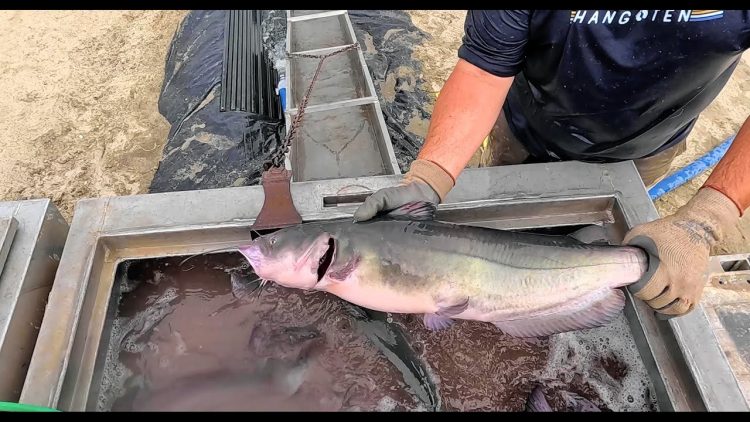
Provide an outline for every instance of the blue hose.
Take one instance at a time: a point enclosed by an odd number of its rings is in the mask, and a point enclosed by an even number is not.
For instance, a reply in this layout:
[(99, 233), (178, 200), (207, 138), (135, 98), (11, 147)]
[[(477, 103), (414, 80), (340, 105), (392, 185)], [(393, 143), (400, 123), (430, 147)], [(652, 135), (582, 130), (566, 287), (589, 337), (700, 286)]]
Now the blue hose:
[(655, 200), (688, 182), (714, 165), (719, 162), (724, 155), (734, 139), (733, 135), (722, 143), (690, 164), (680, 169), (674, 173), (668, 176), (652, 187), (649, 191), (649, 195), (652, 200)]
[(281, 76), (279, 83), (277, 87), (277, 93), (280, 98), (282, 109), (282, 111), (286, 111), (286, 85), (285, 76)]

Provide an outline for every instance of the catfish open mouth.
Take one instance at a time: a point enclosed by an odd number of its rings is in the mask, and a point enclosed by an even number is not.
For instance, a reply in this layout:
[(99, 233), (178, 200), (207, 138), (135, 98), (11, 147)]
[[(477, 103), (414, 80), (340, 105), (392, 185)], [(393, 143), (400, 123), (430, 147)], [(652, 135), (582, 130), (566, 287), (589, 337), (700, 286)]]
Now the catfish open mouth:
[(335, 252), (336, 247), (334, 238), (332, 237), (328, 239), (328, 247), (324, 255), (320, 258), (318, 267), (317, 271), (317, 275), (318, 281), (321, 281), (329, 269), (333, 259)]

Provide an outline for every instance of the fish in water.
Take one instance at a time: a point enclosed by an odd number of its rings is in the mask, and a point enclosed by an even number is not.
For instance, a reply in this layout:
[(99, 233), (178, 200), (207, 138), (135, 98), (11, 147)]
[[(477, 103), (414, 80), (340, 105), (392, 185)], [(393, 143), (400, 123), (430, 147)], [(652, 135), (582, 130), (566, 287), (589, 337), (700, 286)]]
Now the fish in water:
[(325, 336), (318, 330), (312, 327), (275, 327), (262, 321), (254, 327), (250, 334), (249, 345), (255, 356), (260, 359), (270, 358), (272, 357), (287, 361), (304, 359), (311, 355), (317, 354), (322, 349), (325, 342)]
[(601, 326), (610, 323), (624, 307), (625, 297), (621, 287), (637, 282), (647, 271), (647, 254), (637, 247), (587, 244), (568, 236), (523, 233), (434, 221), (435, 205), (416, 201), (364, 222), (338, 221), (306, 223), (282, 229), (255, 239), (250, 245), (239, 248), (259, 277), (287, 287), (328, 292), (356, 305), (383, 312), (414, 314), (423, 314), (424, 325), (433, 330), (449, 328), (457, 319), (492, 323), (505, 333), (515, 337), (538, 337)]
[(274, 330), (265, 325), (259, 325), (252, 331), (249, 345), (257, 363), (256, 370), (240, 370), (224, 368), (178, 378), (171, 384), (155, 390), (148, 388), (138, 391), (133, 410), (140, 411), (333, 411), (341, 409), (342, 400), (335, 392), (326, 390), (328, 386), (310, 391), (315, 385), (314, 374), (310, 373), (316, 358), (322, 351), (322, 343), (326, 340), (319, 331), (310, 327), (290, 327)]
[(339, 410), (340, 402), (323, 400), (319, 397), (301, 397), (298, 393), (307, 375), (308, 362), (304, 359), (297, 362), (275, 361), (270, 361), (258, 372), (242, 372), (223, 370), (200, 374), (179, 379), (168, 387), (153, 391), (145, 390), (140, 392), (134, 406), (135, 411), (316, 411), (326, 410), (331, 411)]

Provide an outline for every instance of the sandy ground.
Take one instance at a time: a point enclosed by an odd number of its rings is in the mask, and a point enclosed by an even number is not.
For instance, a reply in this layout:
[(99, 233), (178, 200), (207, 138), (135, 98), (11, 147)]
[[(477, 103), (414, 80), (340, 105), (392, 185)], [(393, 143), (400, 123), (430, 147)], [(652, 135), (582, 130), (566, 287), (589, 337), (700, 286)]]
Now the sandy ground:
[[(689, 138), (687, 151), (673, 163), (673, 169), (681, 168), (721, 143), (736, 132), (750, 113), (750, 54), (745, 54), (735, 73), (720, 95), (701, 116)], [(456, 52), (461, 43), (465, 11), (454, 11), (420, 10), (410, 12), (413, 21), (416, 26), (432, 35), (432, 39), (415, 49), (414, 55), (423, 62), (426, 84), (432, 92), (438, 92), (450, 74), (457, 60)], [(707, 172), (657, 200), (655, 205), (662, 216), (668, 215), (687, 202), (703, 183), (711, 172)], [(724, 241), (715, 248), (714, 254), (725, 254), (750, 252), (750, 216), (742, 219), (737, 230), (730, 233)]]
[[(0, 13), (0, 42), (2, 46), (0, 87), (7, 95), (0, 97), (0, 201), (50, 196), (69, 220), (76, 201), (80, 198), (144, 193), (156, 169), (169, 127), (158, 111), (156, 105), (163, 76), (164, 58), (174, 31), (184, 15), (184, 11), (6, 11)], [(675, 162), (675, 167), (681, 167), (736, 132), (745, 117), (750, 115), (750, 58), (747, 54), (732, 79), (715, 102), (703, 114), (689, 140), (688, 151)], [(410, 11), (415, 25), (432, 35), (432, 39), (417, 47), (414, 54), (423, 64), (428, 88), (434, 93), (438, 93), (457, 60), (456, 53), (462, 37), (465, 11)], [(656, 202), (661, 215), (669, 214), (687, 201), (706, 178), (707, 173)], [(739, 229), (717, 248), (716, 253), (749, 252), (750, 218), (744, 218)]]
[(0, 80), (0, 90), (6, 94), (0, 97), (0, 201), (45, 197), (52, 198), (66, 218), (70, 219), (75, 202), (80, 198), (143, 193), (148, 187), (159, 160), (169, 127), (157, 110), (157, 101), (163, 78), (164, 59), (172, 36), (185, 12), (175, 11), (0, 11), (0, 66), (3, 76)]

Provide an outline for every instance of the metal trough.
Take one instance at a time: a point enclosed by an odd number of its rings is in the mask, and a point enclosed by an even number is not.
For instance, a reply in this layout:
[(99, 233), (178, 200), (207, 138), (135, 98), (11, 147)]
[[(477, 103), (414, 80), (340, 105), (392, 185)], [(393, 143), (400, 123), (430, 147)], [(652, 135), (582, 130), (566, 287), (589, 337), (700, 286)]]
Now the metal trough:
[[(291, 145), (287, 165), (294, 170), (293, 181), (305, 181), (387, 175), (397, 175), (401, 173), (393, 149), (374, 86), (361, 50), (355, 49), (326, 59), (309, 99), (299, 133)], [(288, 87), (286, 91), (286, 122), (288, 130), (318, 65), (319, 59), (292, 56), (296, 53), (319, 55), (331, 52), (356, 42), (356, 36), (346, 10), (318, 12), (288, 10), (287, 15), (287, 52), (293, 55), (286, 60)]]
[(0, 202), (0, 401), (15, 401), (19, 398), (37, 337), (47, 299), (62, 252), (68, 229), (67, 224), (50, 200), (39, 200)]
[[(105, 352), (101, 348), (108, 340), (108, 324), (116, 308), (117, 298), (112, 292), (117, 265), (126, 260), (183, 255), (238, 245), (250, 238), (250, 228), (263, 203), (262, 187), (247, 187), (84, 200), (79, 202), (55, 281), (20, 402), (59, 408), (63, 410), (95, 410)], [(569, 162), (466, 170), (438, 212), (438, 219), (511, 229), (604, 223), (614, 240), (619, 239), (629, 227), (658, 217), (632, 163), (598, 165)], [(641, 356), (649, 372), (661, 410), (734, 410), (747, 408), (727, 360), (707, 325), (706, 315), (700, 307), (688, 317), (667, 321), (657, 320), (645, 304), (628, 298), (626, 315)], [(295, 183), (291, 187), (293, 200), (305, 221), (350, 218), (356, 207), (369, 192), (399, 183), (400, 175)]]
[(342, 10), (290, 10), (288, 16), (294, 20), (302, 20), (319, 17), (319, 15), (329, 15), (339, 13), (344, 11)]
[(300, 16), (293, 16), (293, 11), (287, 11), (287, 33), (288, 51), (292, 53), (317, 50), (327, 48), (338, 47), (354, 43), (356, 39), (353, 32), (349, 30), (349, 24), (348, 13), (344, 10), (308, 14)]

